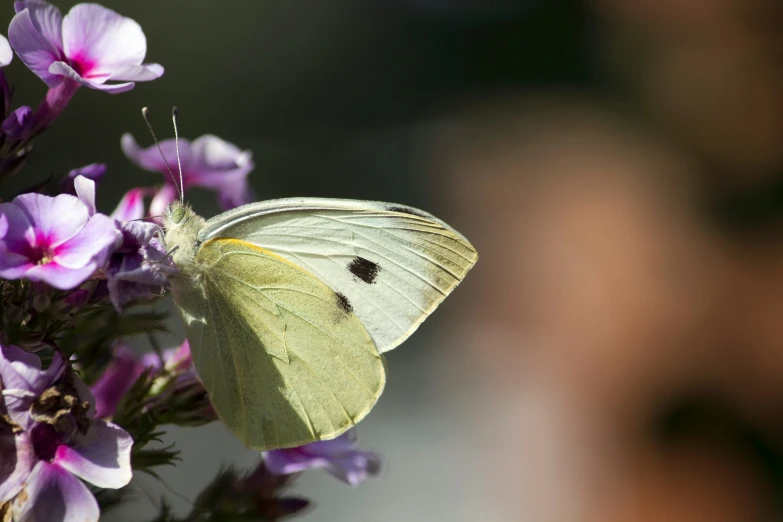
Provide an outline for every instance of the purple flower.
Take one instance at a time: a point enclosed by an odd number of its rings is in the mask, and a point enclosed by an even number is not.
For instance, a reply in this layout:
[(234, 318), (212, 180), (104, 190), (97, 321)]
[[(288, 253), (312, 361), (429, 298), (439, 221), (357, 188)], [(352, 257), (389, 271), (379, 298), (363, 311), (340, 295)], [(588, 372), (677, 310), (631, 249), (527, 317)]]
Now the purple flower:
[(69, 370), (61, 356), (56, 353), (49, 368), (42, 371), (39, 358), (15, 346), (0, 347), (0, 379), (2, 383), (2, 408), (6, 415), (0, 421), (0, 503), (12, 501), (11, 512), (15, 521), (55, 520), (70, 521), (97, 521), (99, 516), (98, 503), (79, 478), (97, 487), (114, 489), (125, 486), (131, 479), (130, 453), (133, 441), (129, 434), (115, 425), (93, 417), (92, 397), (86, 386)]
[(200, 425), (215, 419), (216, 415), (208, 401), (205, 391), (195, 372), (192, 361), (189, 345), (187, 339), (182, 345), (164, 350), (162, 354), (149, 353), (137, 359), (125, 346), (118, 348), (112, 361), (91, 390), (96, 398), (96, 417), (109, 418), (113, 416), (121, 400), (145, 370), (150, 370), (149, 377), (155, 380), (147, 408), (169, 409), (179, 407), (181, 411), (175, 420), (180, 424)]
[(124, 305), (136, 298), (160, 295), (163, 287), (169, 287), (167, 276), (177, 271), (165, 249), (162, 240), (163, 232), (158, 224), (138, 221), (115, 221), (122, 235), (122, 243), (111, 256), (105, 272), (111, 301), (117, 310), (121, 310)]
[[(250, 151), (242, 151), (235, 146), (213, 135), (204, 135), (191, 142), (185, 139), (179, 139), (181, 164), (184, 188), (198, 186), (217, 190), (220, 205), (226, 210), (253, 201), (253, 193), (247, 182), (247, 177), (254, 167)], [(166, 205), (174, 198), (176, 191), (168, 178), (168, 170), (162, 157), (156, 146), (141, 149), (131, 134), (123, 134), (121, 141), (122, 150), (131, 161), (140, 167), (149, 171), (164, 173), (166, 177), (167, 192), (161, 194), (169, 198)], [(176, 162), (175, 141), (171, 139), (160, 142), (160, 147), (176, 174)], [(165, 197), (157, 198), (152, 204), (156, 208), (163, 206)]]
[(28, 106), (22, 106), (11, 113), (1, 125), (0, 129), (7, 138), (12, 141), (19, 141), (27, 138), (32, 130), (34, 121), (32, 115), (32, 109)]
[(92, 275), (104, 262), (121, 238), (112, 220), (101, 214), (91, 215), (91, 209), (79, 198), (65, 194), (54, 197), (33, 193), (19, 195), (12, 202), (0, 204), (0, 278), (11, 279), (25, 278), (34, 281), (41, 281), (59, 289), (73, 289)]
[(319, 441), (293, 448), (281, 449), (264, 452), (264, 457), (266, 465), (270, 472), (281, 475), (295, 473), (314, 468), (324, 468), (332, 475), (354, 487), (359, 485), (370, 475), (377, 475), (380, 470), (380, 457), (375, 453), (359, 449), (356, 444), (355, 432), (351, 430), (332, 440)]
[(13, 52), (11, 47), (8, 41), (4, 36), (0, 35), (0, 67), (4, 67), (10, 64), (12, 60), (13, 56)]
[(142, 374), (145, 368), (128, 348), (121, 346), (115, 350), (113, 361), (108, 365), (99, 379), (90, 389), (95, 397), (95, 416), (101, 418), (112, 418), (120, 401), (127, 392)]
[[(157, 64), (142, 64), (146, 53), (146, 38), (140, 26), (134, 21), (98, 4), (84, 3), (75, 5), (64, 18), (58, 8), (42, 0), (28, 0), (14, 2), (16, 14), (9, 25), (9, 40), (20, 59), (50, 87), (57, 87), (67, 78), (81, 85), (112, 93), (129, 91), (136, 85), (132, 82), (153, 80), (163, 75), (163, 67)], [(109, 85), (107, 81), (123, 81)]]
[[(114, 226), (120, 237), (111, 253), (105, 271), (110, 299), (117, 310), (121, 310), (126, 303), (137, 298), (161, 294), (162, 288), (169, 286), (167, 275), (176, 272), (174, 264), (167, 255), (161, 239), (163, 232), (158, 224), (135, 221), (143, 216), (143, 196), (147, 189), (133, 189), (125, 195), (112, 215)], [(95, 182), (82, 176), (77, 176), (74, 182), (74, 188), (79, 198), (87, 208), (90, 216), (97, 217), (95, 203)]]
[(69, 171), (66, 179), (73, 180), (78, 176), (83, 176), (94, 181), (100, 181), (105, 174), (107, 169), (107, 165), (102, 163), (92, 163)]

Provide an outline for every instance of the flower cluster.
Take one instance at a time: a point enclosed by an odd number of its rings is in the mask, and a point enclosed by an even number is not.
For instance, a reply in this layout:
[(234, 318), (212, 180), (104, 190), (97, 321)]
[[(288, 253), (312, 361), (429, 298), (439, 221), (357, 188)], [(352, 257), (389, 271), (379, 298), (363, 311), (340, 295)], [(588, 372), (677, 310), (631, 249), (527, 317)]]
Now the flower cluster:
[[(253, 200), (247, 177), (254, 167), (251, 154), (211, 134), (179, 142), (181, 176), (171, 176), (166, 159), (176, 157), (173, 139), (143, 149), (129, 133), (120, 138), (120, 146), (130, 161), (142, 169), (165, 175), (157, 186), (131, 187), (111, 213), (101, 213), (96, 205), (96, 187), (107, 174), (107, 165), (97, 163), (71, 169), (29, 190), (0, 201), (0, 521), (96, 521), (102, 509), (117, 501), (128, 491), (133, 473), (146, 472), (156, 476), (156, 467), (174, 463), (177, 449), (156, 445), (164, 425), (198, 426), (218, 419), (193, 365), (187, 341), (170, 349), (158, 349), (157, 336), (165, 331), (164, 316), (150, 307), (164, 292), (176, 270), (154, 217), (161, 215), (177, 193), (196, 186), (212, 190), (226, 210)], [(81, 87), (117, 94), (133, 89), (136, 83), (159, 79), (165, 71), (159, 64), (145, 63), (146, 39), (139, 23), (92, 2), (76, 5), (64, 16), (58, 8), (42, 0), (14, 1), (15, 14), (8, 28), (8, 40), (0, 35), (0, 68), (17, 58), (45, 83), (49, 90), (37, 108), (13, 106), (11, 86), (0, 69), (0, 185), (25, 168), (35, 138), (55, 123)], [(329, 441), (264, 453), (250, 472), (223, 471), (197, 499), (187, 520), (241, 517), (245, 520), (274, 520), (303, 510), (309, 501), (280, 495), (298, 473), (311, 468), (322, 468), (353, 487), (379, 470), (379, 456), (358, 448), (353, 432)], [(132, 335), (148, 338), (154, 350), (142, 356), (132, 352), (127, 341)], [(157, 520), (177, 520), (166, 511)]]

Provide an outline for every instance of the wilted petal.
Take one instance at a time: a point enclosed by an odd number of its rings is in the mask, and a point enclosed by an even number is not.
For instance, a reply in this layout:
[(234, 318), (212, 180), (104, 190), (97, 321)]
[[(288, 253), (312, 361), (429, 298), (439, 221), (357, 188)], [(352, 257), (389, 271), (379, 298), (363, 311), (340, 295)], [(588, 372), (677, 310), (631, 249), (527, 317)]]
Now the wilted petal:
[(130, 221), (140, 219), (144, 217), (144, 198), (148, 189), (136, 188), (128, 191), (123, 197), (115, 210), (112, 212), (111, 217), (120, 221)]
[(99, 419), (94, 419), (87, 435), (77, 440), (70, 446), (62, 445), (58, 447), (53, 463), (60, 466), (86, 481), (98, 487), (115, 489), (127, 485), (132, 477), (130, 461), (130, 455), (133, 439), (129, 434), (117, 426)]
[(115, 69), (125, 66), (141, 64), (146, 54), (146, 38), (139, 24), (133, 20), (122, 16), (112, 10), (97, 4), (84, 3), (75, 5), (64, 18), (62, 24), (63, 46), (65, 54), (72, 62), (80, 66), (80, 72), (86, 77), (113, 73)]
[(4, 120), (0, 129), (7, 138), (13, 141), (21, 140), (27, 137), (30, 133), (33, 127), (34, 120), (32, 110), (29, 106), (22, 106), (14, 111)]
[(23, 63), (45, 82), (49, 87), (53, 87), (60, 83), (61, 78), (49, 72), (49, 66), (54, 62), (62, 59), (62, 39), (61, 34), (62, 16), (59, 10), (54, 6), (45, 2), (35, 1), (16, 2), (15, 7), (17, 11), (9, 26), (8, 37), (10, 43)]
[(78, 198), (87, 206), (90, 216), (93, 216), (96, 212), (95, 193), (96, 195), (95, 185), (95, 181), (79, 174), (74, 180), (74, 189)]
[(25, 213), (30, 223), (34, 225), (36, 237), (47, 240), (53, 246), (58, 246), (77, 234), (85, 225), (89, 218), (89, 211), (82, 201), (71, 195), (63, 194), (53, 197), (46, 196), (35, 193), (27, 193), (17, 197), (11, 202)]
[(83, 483), (69, 472), (56, 464), (39, 461), (30, 476), (23, 492), (17, 496), (13, 503), (12, 509), (14, 522), (37, 522), (46, 521), (69, 522), (97, 522), (100, 514), (98, 505), (94, 497)]
[(4, 36), (0, 35), (0, 67), (6, 66), (10, 64), (13, 58), (13, 51), (8, 41)]
[[(159, 142), (160, 150), (154, 145), (144, 149), (139, 146), (134, 138), (131, 134), (127, 133), (121, 137), (121, 147), (126, 156), (134, 163), (145, 170), (163, 173), (167, 175), (169, 170), (166, 163), (171, 167), (172, 173), (177, 174), (176, 144), (174, 140), (164, 140)], [(182, 138), (179, 142), (180, 161), (184, 172), (188, 172), (191, 161), (191, 148), (190, 143)]]

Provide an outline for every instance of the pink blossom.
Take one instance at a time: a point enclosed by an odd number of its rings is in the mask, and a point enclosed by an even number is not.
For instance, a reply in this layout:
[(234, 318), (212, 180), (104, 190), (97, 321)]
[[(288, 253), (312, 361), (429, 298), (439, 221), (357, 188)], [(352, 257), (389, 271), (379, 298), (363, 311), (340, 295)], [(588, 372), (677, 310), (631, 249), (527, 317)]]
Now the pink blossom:
[[(67, 79), (84, 86), (112, 93), (124, 92), (132, 89), (137, 81), (153, 80), (163, 75), (163, 67), (157, 64), (142, 64), (146, 54), (146, 38), (138, 23), (98, 4), (86, 3), (76, 4), (64, 18), (58, 8), (42, 0), (26, 0), (14, 2), (16, 14), (10, 24), (8, 32), (10, 43), (21, 60), (50, 87), (57, 87)], [(110, 81), (118, 81), (122, 83), (106, 83)]]
[[(180, 139), (179, 144), (184, 188), (197, 187), (209, 188), (217, 192), (220, 205), (226, 210), (247, 203), (253, 200), (253, 193), (247, 181), (247, 177), (254, 167), (251, 151), (244, 151), (214, 135), (204, 135), (191, 142), (185, 139)], [(145, 170), (162, 173), (166, 178), (164, 187), (152, 201), (151, 212), (163, 211), (176, 195), (176, 190), (169, 177), (168, 170), (159, 150), (154, 145), (145, 149), (141, 148), (131, 134), (123, 134), (121, 141), (122, 150), (131, 161)], [(160, 142), (161, 149), (176, 174), (176, 160), (175, 141), (171, 139)]]
[[(0, 420), (0, 503), (12, 501), (11, 510), (14, 521), (46, 520), (81, 521), (98, 521), (99, 507), (94, 497), (80, 479), (99, 487), (115, 489), (125, 486), (131, 479), (130, 453), (133, 441), (130, 435), (114, 424), (94, 418), (93, 398), (85, 385), (69, 370), (61, 356), (56, 353), (48, 370), (42, 370), (39, 358), (15, 346), (0, 347), (0, 380), (2, 384), (2, 400), (0, 408), (9, 414)], [(54, 410), (42, 396), (46, 391), (64, 400)], [(61, 409), (67, 404), (68, 411)]]
[(44, 282), (56, 288), (65, 290), (77, 287), (105, 263), (107, 257), (120, 242), (121, 236), (113, 221), (106, 216), (96, 213), (79, 198), (65, 194), (54, 197), (33, 193), (19, 195), (12, 202), (0, 204), (0, 278), (11, 279), (25, 278), (34, 281)]

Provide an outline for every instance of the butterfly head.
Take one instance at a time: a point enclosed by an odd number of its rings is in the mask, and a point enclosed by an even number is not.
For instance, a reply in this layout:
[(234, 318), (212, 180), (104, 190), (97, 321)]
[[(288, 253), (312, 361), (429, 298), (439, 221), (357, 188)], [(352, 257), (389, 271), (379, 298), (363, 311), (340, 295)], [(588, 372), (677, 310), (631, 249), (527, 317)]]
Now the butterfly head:
[(181, 224), (185, 219), (189, 211), (187, 207), (178, 201), (174, 201), (168, 208), (166, 212), (166, 220), (173, 224)]

